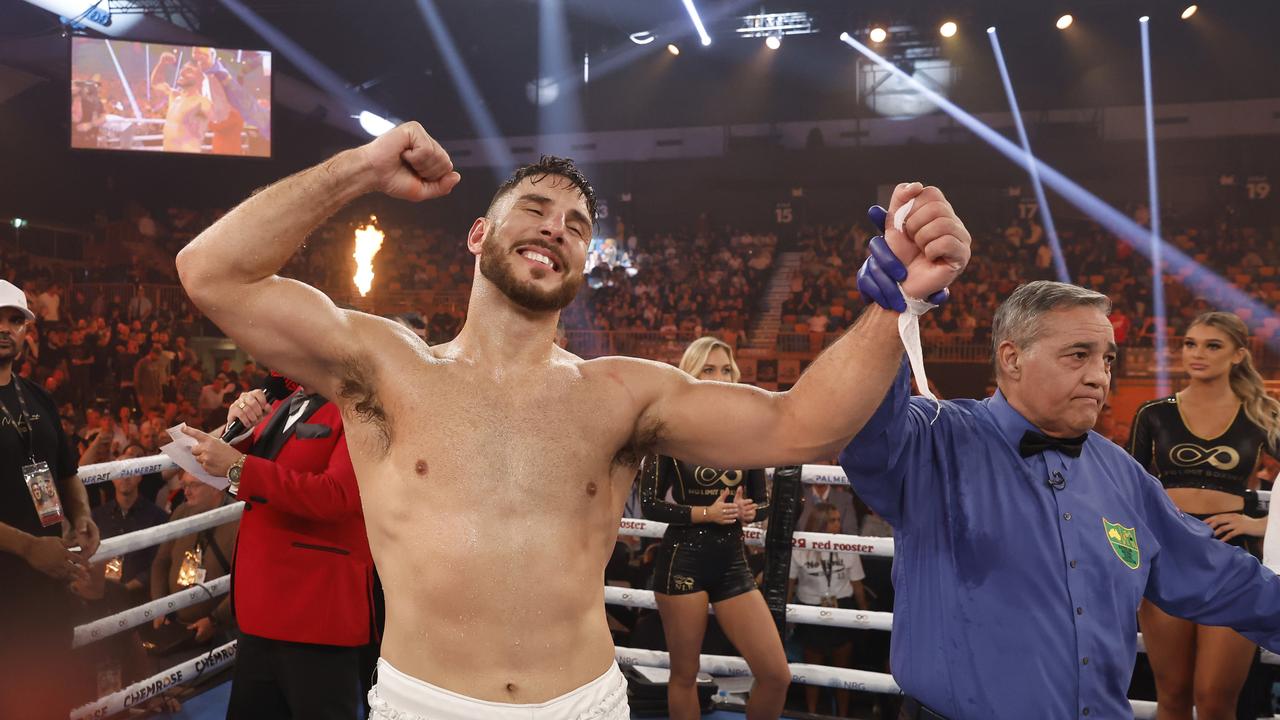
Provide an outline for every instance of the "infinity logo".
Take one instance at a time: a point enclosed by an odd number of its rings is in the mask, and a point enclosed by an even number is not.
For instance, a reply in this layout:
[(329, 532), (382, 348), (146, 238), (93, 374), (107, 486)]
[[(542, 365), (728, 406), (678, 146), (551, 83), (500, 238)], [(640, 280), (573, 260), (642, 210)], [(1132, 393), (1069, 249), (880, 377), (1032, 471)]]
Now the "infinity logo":
[(1170, 450), (1170, 458), (1176, 464), (1183, 467), (1193, 467), (1207, 463), (1217, 469), (1227, 471), (1235, 469), (1239, 465), (1240, 459), (1239, 453), (1233, 448), (1225, 445), (1216, 446), (1208, 449), (1193, 443), (1184, 443), (1176, 446)]
[(744, 472), (740, 470), (722, 470), (700, 466), (695, 469), (695, 478), (699, 485), (709, 487), (721, 483), (730, 488), (735, 487), (741, 483), (744, 478)]

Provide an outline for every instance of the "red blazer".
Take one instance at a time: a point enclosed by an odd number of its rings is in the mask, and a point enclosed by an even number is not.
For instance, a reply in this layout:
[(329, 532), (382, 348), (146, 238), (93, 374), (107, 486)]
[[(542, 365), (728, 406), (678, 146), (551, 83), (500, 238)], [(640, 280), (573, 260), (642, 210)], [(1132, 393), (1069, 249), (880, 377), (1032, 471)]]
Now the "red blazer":
[[(240, 527), (232, 580), (232, 604), (238, 624), (244, 632), (269, 639), (350, 647), (371, 642), (373, 629), (373, 563), (367, 539), (357, 483), (348, 450), (339, 409), (333, 403), (314, 398), (312, 406), (291, 427), (275, 460), (248, 455), (242, 472), (238, 497), (246, 503)], [(288, 410), (288, 402), (280, 401), (254, 431), (252, 439), (256, 444), (264, 430), (282, 426), (271, 418)]]

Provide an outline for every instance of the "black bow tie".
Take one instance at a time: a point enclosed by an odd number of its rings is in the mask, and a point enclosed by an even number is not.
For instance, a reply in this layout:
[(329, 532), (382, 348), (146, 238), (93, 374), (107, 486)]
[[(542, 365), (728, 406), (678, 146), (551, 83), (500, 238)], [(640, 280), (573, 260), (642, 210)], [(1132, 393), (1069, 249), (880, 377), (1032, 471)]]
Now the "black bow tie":
[(1024, 434), (1020, 440), (1019, 451), (1022, 457), (1028, 457), (1052, 449), (1073, 457), (1079, 457), (1088, 435), (1086, 434), (1073, 438), (1060, 438), (1050, 437), (1037, 432), (1028, 430)]

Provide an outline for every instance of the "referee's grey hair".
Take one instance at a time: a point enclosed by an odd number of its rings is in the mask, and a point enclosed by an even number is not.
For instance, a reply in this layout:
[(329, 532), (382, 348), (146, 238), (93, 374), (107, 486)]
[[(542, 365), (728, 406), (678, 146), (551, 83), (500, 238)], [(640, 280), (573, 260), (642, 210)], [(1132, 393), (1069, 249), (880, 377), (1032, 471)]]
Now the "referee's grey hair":
[(992, 325), (992, 342), (993, 352), (997, 352), (1002, 342), (1009, 341), (1019, 348), (1027, 348), (1038, 339), (1043, 329), (1040, 320), (1041, 316), (1051, 311), (1079, 307), (1094, 307), (1109, 315), (1112, 303), (1106, 295), (1076, 285), (1050, 281), (1034, 281), (1020, 286), (997, 308)]

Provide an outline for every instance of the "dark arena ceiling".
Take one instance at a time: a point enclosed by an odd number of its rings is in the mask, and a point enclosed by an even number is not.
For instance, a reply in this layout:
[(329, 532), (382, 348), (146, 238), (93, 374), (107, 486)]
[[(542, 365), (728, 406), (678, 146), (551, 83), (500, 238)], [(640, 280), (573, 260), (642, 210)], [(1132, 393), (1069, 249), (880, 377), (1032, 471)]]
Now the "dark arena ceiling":
[[(696, 3), (714, 42), (703, 48), (680, 0), (541, 0), (562, 8), (565, 34), (548, 42), (574, 69), (572, 98), (580, 111), (580, 129), (599, 130), (851, 117), (872, 113), (857, 95), (856, 54), (837, 39), (843, 31), (862, 38), (873, 25), (895, 28), (882, 51), (901, 58), (910, 45), (925, 46), (957, 68), (951, 98), (972, 111), (1004, 111), (1007, 107), (984, 28), (996, 25), (1024, 109), (1134, 105), (1142, 102), (1138, 15), (1151, 15), (1156, 103), (1280, 96), (1280, 54), (1276, 42), (1280, 5), (1272, 0), (1218, 0), (1203, 3), (1191, 22), (1178, 19), (1187, 2), (1124, 0), (978, 0), (896, 2), (833, 0), (702, 0)], [(434, 5), (500, 134), (514, 136), (538, 133), (538, 111), (528, 97), (539, 73), (540, 0), (106, 0), (105, 0), (98, 4), (117, 19), (146, 11), (154, 22), (174, 23), (218, 46), (275, 49), (280, 72), (314, 85), (315, 69), (302, 66), (232, 10), (246, 9), (290, 39), (336, 76), (347, 92), (341, 102), (287, 105), (281, 110), (355, 130), (350, 118), (361, 101), (395, 119), (420, 119), (440, 138), (476, 136), (440, 47), (429, 31), (422, 7)], [(46, 82), (63, 87), (67, 76), (67, 42), (57, 15), (24, 0), (0, 0), (0, 102), (15, 102), (28, 87)], [(804, 11), (812, 18), (815, 34), (787, 36), (778, 51), (766, 50), (761, 40), (737, 37), (742, 15)], [(957, 22), (959, 33), (944, 42), (936, 30), (945, 19)], [(1065, 33), (1054, 28), (1054, 20), (1065, 11), (1074, 14), (1076, 24)], [(649, 31), (656, 40), (645, 47), (633, 43), (629, 35)], [(583, 56), (588, 56), (592, 73), (585, 87), (579, 84)], [(682, 48), (678, 58), (665, 52), (668, 42)]]

